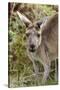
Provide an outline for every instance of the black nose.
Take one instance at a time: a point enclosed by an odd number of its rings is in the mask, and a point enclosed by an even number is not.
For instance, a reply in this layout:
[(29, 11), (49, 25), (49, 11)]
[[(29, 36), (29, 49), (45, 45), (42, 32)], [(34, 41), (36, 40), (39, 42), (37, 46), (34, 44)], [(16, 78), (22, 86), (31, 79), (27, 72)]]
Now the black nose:
[(32, 48), (35, 48), (35, 46), (36, 45), (32, 44), (31, 43), (30, 48), (34, 49)]

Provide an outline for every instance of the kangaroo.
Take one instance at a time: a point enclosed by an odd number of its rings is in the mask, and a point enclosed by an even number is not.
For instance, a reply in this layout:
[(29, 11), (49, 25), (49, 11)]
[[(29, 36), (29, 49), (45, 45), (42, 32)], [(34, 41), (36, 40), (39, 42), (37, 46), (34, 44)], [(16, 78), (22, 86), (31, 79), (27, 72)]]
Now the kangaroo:
[(38, 78), (38, 74), (39, 72), (37, 67), (35, 61), (39, 61), (43, 66), (44, 68), (44, 72), (43, 76), (42, 83), (45, 83), (46, 82), (49, 75), (51, 63), (51, 61), (56, 60), (57, 60), (58, 56), (58, 15), (57, 13), (51, 16), (47, 17), (44, 18), (40, 20), (33, 23), (25, 16), (18, 11), (17, 12), (17, 13), (19, 17), (25, 24), (27, 28), (26, 29), (26, 44), (27, 54), (31, 61), (32, 61), (35, 73)]

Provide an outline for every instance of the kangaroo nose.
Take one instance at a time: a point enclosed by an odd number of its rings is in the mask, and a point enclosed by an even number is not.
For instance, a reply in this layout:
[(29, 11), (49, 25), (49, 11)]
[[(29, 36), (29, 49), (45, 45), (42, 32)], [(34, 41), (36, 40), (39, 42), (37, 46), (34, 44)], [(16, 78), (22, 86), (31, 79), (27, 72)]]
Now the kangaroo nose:
[(35, 46), (36, 45), (32, 44), (29, 46), (33, 49)]

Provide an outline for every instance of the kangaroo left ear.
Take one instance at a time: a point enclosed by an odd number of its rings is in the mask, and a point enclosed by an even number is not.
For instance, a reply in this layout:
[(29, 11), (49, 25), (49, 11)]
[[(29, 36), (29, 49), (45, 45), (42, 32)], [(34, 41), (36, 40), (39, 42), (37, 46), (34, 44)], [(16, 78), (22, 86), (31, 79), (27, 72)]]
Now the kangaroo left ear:
[(43, 28), (42, 27), (46, 22), (48, 19), (48, 17), (46, 16), (40, 19), (40, 20), (36, 22), (36, 24), (39, 28)]
[(42, 21), (39, 21), (35, 24), (38, 26), (39, 29), (42, 23)]
[(39, 30), (43, 22), (40, 20), (35, 22), (36, 28), (39, 28)]

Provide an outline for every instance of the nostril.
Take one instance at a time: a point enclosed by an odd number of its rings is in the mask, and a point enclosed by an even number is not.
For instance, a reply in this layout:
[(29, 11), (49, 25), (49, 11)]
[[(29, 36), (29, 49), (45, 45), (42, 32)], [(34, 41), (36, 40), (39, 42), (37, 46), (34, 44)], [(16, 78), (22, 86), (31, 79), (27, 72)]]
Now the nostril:
[(30, 47), (33, 48), (36, 46), (33, 44), (31, 44)]

